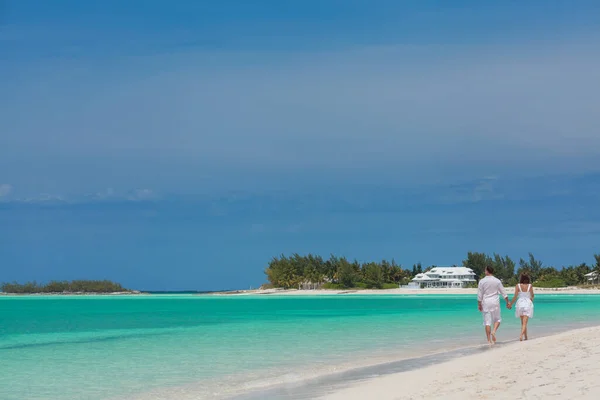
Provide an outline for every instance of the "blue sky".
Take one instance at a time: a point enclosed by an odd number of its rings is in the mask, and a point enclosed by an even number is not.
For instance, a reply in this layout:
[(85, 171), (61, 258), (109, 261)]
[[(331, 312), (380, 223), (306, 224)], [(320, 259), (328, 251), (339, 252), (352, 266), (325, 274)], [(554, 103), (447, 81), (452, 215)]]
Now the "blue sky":
[(600, 218), (596, 205), (600, 199), (600, 54), (600, 4), (592, 1), (482, 1), (219, 1), (102, 1), (0, 1), (0, 280), (110, 278), (130, 286), (151, 289), (213, 289), (259, 285), (264, 279), (262, 271), (270, 256), (294, 251), (344, 255), (362, 260), (394, 256), (401, 264), (458, 264), (467, 251), (496, 251), (518, 258), (532, 251), (549, 265), (591, 262), (600, 242)]

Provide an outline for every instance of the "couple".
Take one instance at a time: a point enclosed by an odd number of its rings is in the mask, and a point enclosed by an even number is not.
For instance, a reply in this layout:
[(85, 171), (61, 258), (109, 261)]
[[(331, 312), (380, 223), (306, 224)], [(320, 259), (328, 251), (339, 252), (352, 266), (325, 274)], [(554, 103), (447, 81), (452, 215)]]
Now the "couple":
[(509, 302), (508, 297), (500, 280), (493, 276), (494, 271), (493, 267), (489, 266), (485, 269), (486, 276), (478, 283), (478, 307), (483, 316), (486, 335), (489, 344), (493, 345), (496, 341), (496, 334), (501, 322), (501, 313), (498, 295), (502, 295), (506, 302), (506, 307), (510, 310), (516, 301), (516, 317), (521, 319), (521, 330), (520, 341), (527, 340), (527, 325), (529, 318), (533, 318), (533, 302), (534, 294), (530, 279), (528, 275), (522, 274), (520, 278), (520, 283), (516, 285), (513, 300)]

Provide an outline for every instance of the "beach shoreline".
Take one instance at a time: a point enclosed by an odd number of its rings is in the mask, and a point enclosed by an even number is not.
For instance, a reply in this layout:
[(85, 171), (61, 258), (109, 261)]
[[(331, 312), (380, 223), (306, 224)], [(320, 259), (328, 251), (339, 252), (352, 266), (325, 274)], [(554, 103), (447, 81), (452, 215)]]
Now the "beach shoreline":
[(73, 292), (51, 293), (12, 293), (0, 292), (0, 296), (18, 296), (22, 297), (31, 296), (80, 296), (129, 296), (150, 295), (147, 293), (134, 290), (133, 291), (113, 292)]
[[(108, 293), (84, 292), (52, 293), (12, 293), (0, 292), (0, 297), (48, 297), (75, 296), (79, 297), (88, 296), (100, 296), (104, 297), (111, 296), (157, 296), (166, 295), (199, 296), (267, 296), (271, 297), (288, 296), (342, 296), (347, 295), (351, 296), (362, 295), (414, 296), (423, 295), (467, 295), (472, 296), (477, 294), (477, 288), (452, 288), (408, 289), (398, 288), (396, 289), (345, 289), (341, 290), (333, 289), (300, 290), (296, 289), (259, 289), (224, 291), (207, 292), (199, 293), (189, 292), (179, 293), (175, 292), (165, 294), (142, 291), (112, 292)], [(566, 287), (568, 288), (534, 288), (536, 294), (543, 295), (600, 295), (600, 289), (592, 288)], [(505, 287), (508, 296), (512, 296), (514, 287)]]
[(573, 399), (595, 399), (600, 388), (600, 382), (596, 378), (600, 372), (600, 326), (595, 326), (571, 330), (522, 342), (517, 341), (507, 342), (489, 347), (484, 351), (455, 358), (451, 360), (404, 372), (388, 374), (361, 381), (339, 389), (334, 389), (318, 398), (326, 400), (391, 399), (426, 399), (433, 398), (456, 399), (479, 399), (498, 398), (499, 394), (503, 398), (526, 399), (544, 399), (552, 396)]
[[(431, 289), (410, 289), (398, 288), (396, 289), (349, 289), (341, 290), (319, 289), (315, 290), (279, 289), (266, 289), (244, 290), (221, 292), (215, 292), (200, 295), (221, 296), (246, 296), (250, 295), (277, 296), (319, 296), (342, 295), (446, 295), (477, 295), (477, 288), (455, 288), (449, 289), (445, 288)], [(585, 295), (600, 295), (600, 289), (592, 288), (567, 287), (565, 288), (534, 288), (536, 294), (562, 294)], [(505, 289), (508, 295), (511, 297), (515, 287), (506, 287)]]
[[(240, 387), (217, 395), (207, 393), (202, 385), (194, 385), (147, 392), (130, 398), (141, 400), (156, 398), (185, 400), (202, 399), (257, 400), (267, 398), (338, 400), (401, 399), (423, 399), (438, 398), (463, 400), (474, 399), (509, 398), (505, 394), (510, 392), (510, 398), (521, 399), (544, 399), (559, 394), (560, 398), (579, 399), (595, 399), (594, 390), (600, 390), (600, 381), (596, 384), (589, 384), (600, 371), (600, 324), (586, 327), (576, 327), (533, 338), (523, 343), (505, 333), (496, 346), (490, 346), (483, 343), (428, 352), (386, 361), (373, 359), (357, 367), (339, 366), (325, 373), (307, 374), (303, 371), (258, 381), (250, 381)], [(519, 375), (523, 370), (517, 367), (525, 365), (526, 377)], [(530, 388), (526, 385), (535, 382)]]
[[(479, 344), (430, 352), (414, 357), (405, 357), (392, 361), (370, 363), (302, 381), (290, 382), (235, 395), (226, 398), (238, 400), (256, 400), (264, 398), (311, 399), (337, 400), (387, 399), (422, 399), (437, 398), (436, 393), (442, 393), (449, 383), (454, 383), (455, 389), (448, 389), (441, 398), (470, 399), (488, 399), (502, 394), (507, 389), (496, 384), (520, 382), (521, 376), (512, 377), (511, 373), (520, 371), (514, 367), (522, 364), (524, 354), (529, 359), (528, 353), (535, 354), (530, 367), (535, 371), (542, 370), (558, 373), (557, 382), (565, 383), (560, 370), (562, 364), (568, 362), (569, 380), (584, 369), (590, 371), (585, 380), (593, 379), (593, 371), (600, 373), (600, 350), (596, 350), (600, 344), (600, 324), (586, 327), (576, 327), (558, 331), (523, 342), (511, 337), (505, 337), (494, 346)], [(522, 397), (516, 392), (510, 396), (517, 399), (546, 399), (551, 392), (544, 391), (538, 396), (535, 390), (549, 385), (545, 381), (535, 387), (527, 397)], [(563, 398), (596, 398), (592, 397), (580, 397), (570, 387)], [(466, 377), (473, 377), (460, 384), (463, 370)], [(558, 352), (552, 350), (561, 345), (564, 351)], [(412, 382), (421, 382), (420, 387), (412, 386)], [(527, 391), (521, 384), (517, 390)], [(572, 352), (577, 355), (570, 358), (568, 352)], [(592, 389), (582, 385), (581, 390)], [(427, 390), (429, 383), (436, 385)], [(440, 380), (431, 381), (432, 376)], [(466, 386), (474, 384), (476, 389)], [(493, 370), (492, 375), (484, 373)], [(486, 393), (488, 383), (490, 392)], [(593, 365), (598, 364), (598, 368), (594, 369)], [(405, 384), (411, 382), (410, 387)]]

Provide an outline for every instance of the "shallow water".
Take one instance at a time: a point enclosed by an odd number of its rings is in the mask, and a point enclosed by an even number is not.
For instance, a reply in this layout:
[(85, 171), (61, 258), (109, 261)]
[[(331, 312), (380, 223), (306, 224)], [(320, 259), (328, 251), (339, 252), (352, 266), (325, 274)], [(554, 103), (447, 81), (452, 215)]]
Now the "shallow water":
[[(283, 396), (281, 385), (295, 388), (329, 379), (359, 379), (366, 374), (389, 371), (393, 362), (443, 351), (478, 346), (483, 340), (481, 318), (476, 308), (475, 296), (420, 295), (416, 296), (242, 296), (157, 295), (153, 296), (25, 297), (0, 297), (0, 399), (101, 399), (214, 398), (276, 390)], [(600, 323), (600, 295), (537, 295), (535, 317), (531, 323), (530, 336)], [(518, 323), (512, 311), (503, 310), (504, 322), (498, 337), (500, 341), (518, 337)], [(355, 373), (338, 374), (353, 368)]]

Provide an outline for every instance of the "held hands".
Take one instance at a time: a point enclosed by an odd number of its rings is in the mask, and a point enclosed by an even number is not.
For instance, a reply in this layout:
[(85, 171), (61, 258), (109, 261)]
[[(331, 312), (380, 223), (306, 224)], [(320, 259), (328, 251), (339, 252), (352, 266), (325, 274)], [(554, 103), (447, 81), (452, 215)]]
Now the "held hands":
[(508, 310), (511, 310), (512, 308), (512, 303), (508, 303), (507, 301), (506, 306)]

